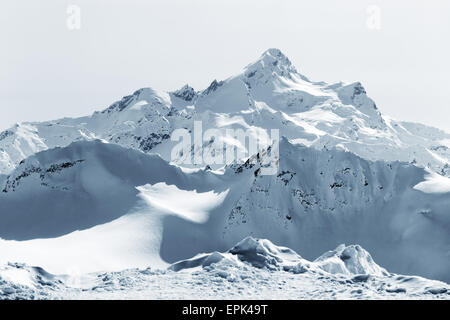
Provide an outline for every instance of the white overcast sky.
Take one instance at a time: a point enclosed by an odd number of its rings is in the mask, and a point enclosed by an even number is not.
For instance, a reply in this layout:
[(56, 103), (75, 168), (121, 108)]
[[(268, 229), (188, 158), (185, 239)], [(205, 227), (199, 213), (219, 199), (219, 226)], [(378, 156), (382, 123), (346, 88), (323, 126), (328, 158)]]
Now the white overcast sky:
[[(196, 89), (203, 89), (214, 79), (223, 79), (237, 73), (269, 47), (279, 48), (290, 58), (300, 72), (316, 81), (361, 81), (382, 112), (395, 118), (420, 122), (440, 127), (450, 131), (450, 0), (436, 0), (384, 0), (316, 0), (312, 1), (286, 0), (155, 0), (151, 1), (125, 0), (1, 0), (0, 8), (0, 131), (20, 121), (48, 120), (66, 116), (80, 116), (102, 109), (138, 88), (150, 86), (161, 90), (174, 90), (188, 83)], [(68, 5), (78, 5), (81, 10), (81, 30), (69, 30), (66, 25)], [(367, 28), (367, 9), (371, 4), (380, 7), (380, 31)]]

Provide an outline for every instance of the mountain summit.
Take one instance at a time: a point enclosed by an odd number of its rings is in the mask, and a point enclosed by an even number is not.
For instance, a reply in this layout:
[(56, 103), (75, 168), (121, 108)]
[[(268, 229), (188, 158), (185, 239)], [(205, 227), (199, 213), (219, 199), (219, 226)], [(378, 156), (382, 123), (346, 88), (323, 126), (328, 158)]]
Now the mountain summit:
[[(279, 49), (268, 49), (254, 62), (245, 67), (242, 73), (223, 80), (215, 80), (204, 90), (197, 91), (187, 85), (173, 92), (164, 92), (149, 88), (140, 89), (116, 102), (104, 110), (82, 118), (64, 119), (42, 122), (21, 123), (0, 133), (0, 175), (10, 173), (22, 160), (36, 152), (60, 146), (66, 146), (72, 142), (80, 140), (98, 139), (147, 152), (158, 152), (165, 160), (171, 160), (171, 150), (174, 145), (169, 138), (174, 129), (181, 128), (192, 130), (194, 119), (203, 121), (204, 130), (209, 128), (236, 129), (254, 128), (254, 134), (259, 135), (273, 128), (280, 129), (280, 134), (294, 143), (299, 143), (319, 149), (329, 149), (336, 148), (352, 152), (368, 160), (400, 160), (431, 169), (437, 173), (446, 176), (450, 175), (450, 135), (444, 131), (423, 125), (395, 120), (381, 112), (360, 82), (330, 84), (323, 82), (313, 82), (299, 73), (288, 58)], [(224, 143), (231, 143), (233, 139), (224, 138)]]
[(245, 74), (247, 78), (251, 78), (259, 72), (268, 73), (274, 73), (280, 76), (288, 76), (292, 73), (297, 74), (297, 70), (292, 64), (288, 57), (283, 54), (280, 50), (275, 48), (272, 48), (265, 51), (257, 61), (248, 65), (245, 69)]

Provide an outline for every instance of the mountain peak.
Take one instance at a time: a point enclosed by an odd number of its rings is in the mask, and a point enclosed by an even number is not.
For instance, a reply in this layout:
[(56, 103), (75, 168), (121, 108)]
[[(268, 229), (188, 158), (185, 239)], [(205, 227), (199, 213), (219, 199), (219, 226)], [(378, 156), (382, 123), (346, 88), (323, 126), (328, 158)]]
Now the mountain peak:
[(283, 53), (280, 49), (274, 48), (270, 48), (263, 52), (263, 53), (261, 56), (261, 58), (268, 57), (276, 58), (278, 59), (287, 61), (290, 65), (291, 63), (287, 57), (287, 56), (283, 54)]
[(192, 101), (196, 95), (197, 94), (195, 90), (190, 86), (187, 84), (180, 89), (173, 92), (172, 92), (174, 96), (175, 96), (186, 101)]
[(297, 73), (297, 70), (287, 56), (281, 52), (281, 50), (275, 48), (271, 48), (263, 52), (259, 59), (249, 65), (245, 69), (245, 74), (248, 78), (252, 78), (254, 76), (259, 73), (261, 78), (265, 73), (270, 75), (275, 73), (279, 76), (285, 76), (289, 77), (291, 73)]

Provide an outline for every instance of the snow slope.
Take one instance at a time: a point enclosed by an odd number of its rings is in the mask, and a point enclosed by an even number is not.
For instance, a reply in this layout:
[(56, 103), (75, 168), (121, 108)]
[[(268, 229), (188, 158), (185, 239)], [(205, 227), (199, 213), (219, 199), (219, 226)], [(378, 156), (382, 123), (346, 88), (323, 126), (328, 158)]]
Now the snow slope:
[[(169, 93), (147, 88), (140, 89), (116, 102), (106, 109), (86, 117), (71, 119), (67, 118), (46, 122), (20, 123), (0, 134), (0, 174), (10, 173), (23, 159), (37, 152), (58, 146), (66, 146), (72, 142), (80, 140), (101, 139), (115, 144), (148, 152), (157, 152), (166, 160), (178, 161), (171, 158), (171, 151), (174, 144), (169, 138), (175, 128), (185, 128), (192, 130), (194, 120), (203, 120), (203, 129), (216, 128), (251, 129), (253, 137), (260, 138), (272, 128), (279, 128), (280, 134), (295, 142), (300, 142), (318, 149), (327, 148), (338, 148), (350, 151), (368, 160), (406, 161), (430, 169), (444, 175), (449, 175), (450, 135), (438, 129), (418, 124), (396, 121), (380, 112), (373, 101), (367, 96), (365, 88), (358, 82), (348, 84), (315, 82), (300, 74), (285, 55), (277, 49), (269, 49), (257, 60), (249, 65), (240, 73), (222, 81), (214, 80), (208, 88), (198, 91), (186, 85), (179, 90)], [(234, 142), (231, 136), (223, 139), (225, 144)]]
[(277, 175), (263, 176), (259, 174), (264, 153), (245, 163), (228, 165), (223, 171), (199, 170), (185, 170), (169, 164), (158, 156), (98, 141), (80, 141), (66, 147), (40, 152), (24, 161), (8, 178), (0, 195), (0, 249), (3, 253), (0, 262), (13, 261), (42, 266), (51, 272), (63, 273), (75, 266), (83, 271), (117, 270), (150, 265), (163, 265), (188, 258), (201, 252), (222, 251), (249, 235), (270, 240), (300, 252), (307, 259), (312, 259), (325, 251), (342, 243), (360, 244), (371, 252), (377, 261), (392, 272), (417, 275), (448, 281), (449, 255), (450, 246), (448, 204), (450, 199), (447, 192), (423, 192), (418, 186), (428, 181), (429, 172), (413, 165), (399, 162), (368, 161), (348, 152), (333, 150), (320, 150), (291, 143), (283, 138), (280, 144), (279, 170)]
[[(119, 270), (124, 268), (166, 265), (158, 256), (162, 233), (162, 219), (167, 214), (180, 216), (187, 221), (202, 222), (208, 218), (208, 212), (224, 199), (226, 192), (218, 193), (211, 192), (196, 193), (195, 184), (203, 184), (202, 173), (189, 175), (184, 174), (181, 169), (170, 165), (156, 155), (147, 155), (138, 151), (96, 141), (74, 143), (63, 149), (58, 148), (36, 154), (25, 161), (10, 175), (0, 196), (0, 238), (1, 262), (18, 261), (44, 266), (53, 272), (63, 273), (70, 269), (86, 272), (102, 270)], [(177, 203), (170, 198), (177, 196)]]

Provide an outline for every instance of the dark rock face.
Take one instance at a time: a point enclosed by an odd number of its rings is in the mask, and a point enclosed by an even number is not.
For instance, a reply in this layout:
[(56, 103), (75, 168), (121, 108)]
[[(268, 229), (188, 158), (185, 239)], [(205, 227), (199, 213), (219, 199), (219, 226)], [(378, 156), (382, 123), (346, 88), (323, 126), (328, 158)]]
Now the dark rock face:
[(15, 133), (11, 132), (13, 131), (7, 130), (0, 133), (0, 141), (6, 139), (8, 137), (13, 135)]
[(197, 94), (193, 88), (187, 85), (184, 86), (184, 87), (179, 90), (173, 92), (173, 95), (177, 97), (186, 101), (191, 101), (195, 98)]
[(138, 137), (139, 144), (139, 148), (144, 152), (148, 152), (152, 149), (157, 145), (170, 138), (170, 134), (161, 134), (151, 133), (148, 137), (142, 138), (143, 137)]
[[(54, 174), (60, 172), (65, 169), (75, 166), (77, 164), (84, 162), (84, 159), (74, 161), (70, 162), (65, 162), (58, 164), (52, 164), (47, 168), (43, 168), (34, 166), (30, 166), (26, 168), (18, 175), (14, 177), (10, 176), (7, 177), (6, 184), (2, 190), (3, 194), (11, 191), (14, 192), (20, 184), (23, 179), (28, 177), (34, 174), (38, 175), (42, 186), (49, 186), (47, 182), (45, 181), (48, 174)], [(24, 164), (22, 161), (22, 165)]]
[(208, 95), (209, 94), (212, 92), (216, 91), (217, 89), (218, 88), (223, 85), (223, 83), (225, 82), (221, 81), (214, 80), (206, 90), (205, 88), (204, 94)]

